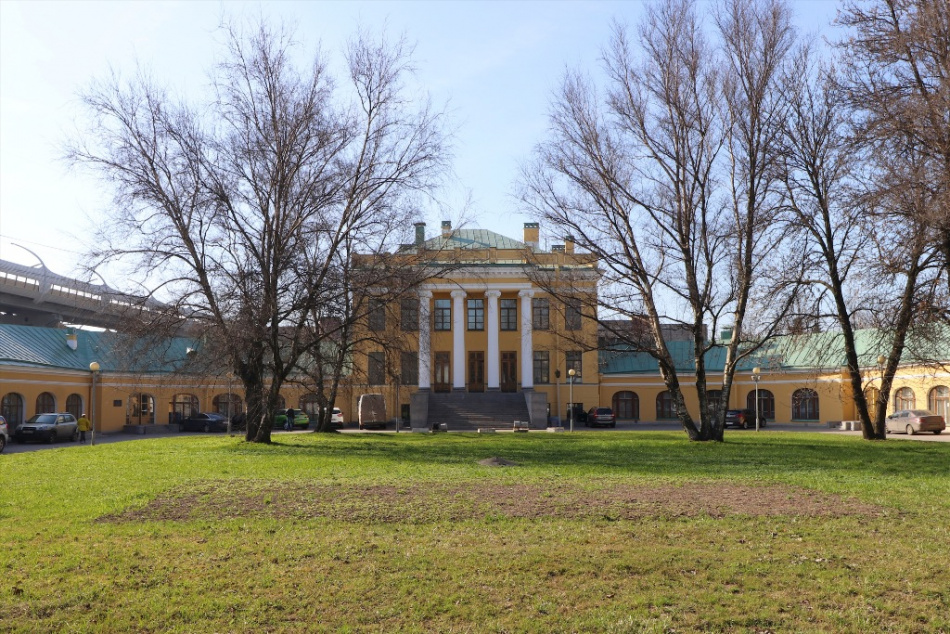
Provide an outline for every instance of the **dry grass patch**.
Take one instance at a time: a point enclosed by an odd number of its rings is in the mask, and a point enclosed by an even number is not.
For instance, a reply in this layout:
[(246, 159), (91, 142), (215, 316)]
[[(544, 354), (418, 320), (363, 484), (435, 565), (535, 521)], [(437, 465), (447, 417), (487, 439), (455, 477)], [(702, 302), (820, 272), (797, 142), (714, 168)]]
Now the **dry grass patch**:
[(291, 482), (229, 480), (196, 482), (185, 491), (172, 491), (161, 495), (143, 507), (99, 518), (106, 522), (217, 520), (244, 518), (315, 519), (350, 522), (394, 522), (419, 523), (474, 520), (487, 518), (560, 519), (602, 518), (624, 520), (653, 517), (800, 516), (811, 517), (874, 516), (882, 514), (882, 508), (845, 497), (786, 485), (753, 485), (724, 482), (681, 485), (635, 485), (620, 483), (593, 483), (589, 489), (570, 483), (531, 484), (472, 481), (457, 483), (431, 483), (402, 486), (386, 485), (345, 485), (295, 481)]

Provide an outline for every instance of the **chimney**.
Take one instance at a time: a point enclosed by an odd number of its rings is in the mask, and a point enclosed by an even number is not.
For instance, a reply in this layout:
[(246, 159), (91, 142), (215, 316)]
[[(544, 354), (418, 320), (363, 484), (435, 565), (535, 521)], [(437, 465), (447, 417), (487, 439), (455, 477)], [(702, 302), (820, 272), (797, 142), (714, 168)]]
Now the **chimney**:
[(68, 328), (66, 331), (66, 343), (69, 348), (73, 350), (78, 350), (78, 337), (73, 328)]
[(575, 245), (573, 236), (569, 235), (565, 237), (565, 254), (574, 254), (574, 247)]
[(447, 221), (442, 221), (441, 225), (442, 237), (447, 238), (451, 236), (452, 232), (452, 225), (451, 221), (445, 220)]
[(414, 223), (415, 231), (415, 246), (420, 247), (425, 243), (425, 232), (426, 222), (418, 222)]
[(533, 250), (537, 250), (539, 247), (539, 223), (524, 223), (524, 237), (523, 241), (527, 246)]

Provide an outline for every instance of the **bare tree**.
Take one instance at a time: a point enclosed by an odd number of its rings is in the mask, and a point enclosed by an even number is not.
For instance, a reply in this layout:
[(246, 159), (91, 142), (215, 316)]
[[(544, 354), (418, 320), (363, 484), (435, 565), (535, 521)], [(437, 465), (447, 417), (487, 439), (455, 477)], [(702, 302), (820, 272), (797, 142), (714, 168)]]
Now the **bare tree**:
[[(775, 90), (777, 73), (790, 42), (789, 12), (781, 3), (738, 0), (724, 4), (719, 21), (723, 55), (706, 39), (694, 2), (683, 0), (650, 6), (638, 33), (639, 60), (625, 29), (618, 26), (603, 59), (610, 87), (603, 104), (592, 82), (577, 71), (568, 73), (552, 108), (551, 140), (538, 146), (536, 164), (524, 169), (524, 200), (539, 218), (575, 239), (578, 246), (596, 255), (605, 275), (598, 306), (605, 326), (616, 316), (648, 327), (649, 337), (638, 327), (613, 329), (612, 335), (627, 348), (654, 356), (684, 428), (692, 440), (722, 440), (724, 418), (707, 385), (706, 354), (718, 344), (707, 336), (708, 324), (732, 326), (720, 399), (728, 397), (737, 363), (754, 352), (780, 320), (762, 309), (756, 336), (744, 336), (746, 314), (754, 297), (756, 274), (781, 236), (768, 230), (777, 200), (774, 169), (780, 129)], [(675, 360), (664, 336), (669, 322), (689, 330), (701, 420), (698, 427), (686, 407)], [(780, 317), (785, 302), (772, 302)]]
[(92, 85), (82, 98), (91, 116), (88, 129), (74, 141), (68, 157), (97, 170), (116, 190), (116, 202), (111, 224), (97, 242), (106, 246), (92, 255), (93, 262), (124, 261), (151, 286), (152, 293), (173, 305), (172, 318), (186, 319), (194, 332), (204, 338), (207, 354), (216, 354), (242, 380), (248, 405), (247, 440), (268, 443), (279, 390), (301, 361), (327, 345), (316, 320), (345, 308), (352, 297), (341, 283), (359, 251), (382, 252), (408, 231), (419, 197), (439, 178), (446, 156), (440, 113), (405, 96), (410, 52), (404, 42), (375, 41), (361, 33), (346, 50), (349, 92), (338, 88), (320, 54), (305, 71), (292, 62), (296, 47), (289, 33), (261, 24), (245, 35), (236, 27), (227, 28), (228, 56), (212, 73), (214, 93), (207, 102), (173, 97), (143, 74), (126, 83), (117, 78)]
[[(927, 199), (915, 212), (919, 223), (928, 230), (929, 238), (939, 249), (942, 259), (944, 287), (941, 294), (945, 303), (950, 293), (950, 194), (950, 5), (944, 0), (867, 0), (846, 2), (838, 23), (850, 29), (848, 37), (840, 44), (845, 62), (841, 85), (849, 105), (853, 109), (856, 133), (867, 147), (873, 148), (874, 156), (898, 159), (910, 151), (914, 156), (912, 166), (899, 163), (879, 167), (878, 176), (881, 186), (890, 190), (912, 186), (926, 188), (918, 193)], [(950, 323), (950, 315), (944, 306), (942, 319)]]

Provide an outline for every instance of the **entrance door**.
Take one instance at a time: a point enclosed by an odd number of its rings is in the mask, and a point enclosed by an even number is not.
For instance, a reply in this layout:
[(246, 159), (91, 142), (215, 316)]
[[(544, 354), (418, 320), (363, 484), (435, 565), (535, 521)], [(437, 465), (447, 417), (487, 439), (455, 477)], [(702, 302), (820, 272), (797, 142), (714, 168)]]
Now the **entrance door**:
[(469, 392), (484, 392), (485, 388), (484, 375), (484, 352), (469, 352), (469, 384), (468, 388)]
[(501, 365), (500, 388), (501, 392), (515, 392), (517, 389), (517, 352), (501, 352)]
[(450, 352), (436, 352), (435, 356), (433, 388), (435, 392), (451, 392), (450, 358)]

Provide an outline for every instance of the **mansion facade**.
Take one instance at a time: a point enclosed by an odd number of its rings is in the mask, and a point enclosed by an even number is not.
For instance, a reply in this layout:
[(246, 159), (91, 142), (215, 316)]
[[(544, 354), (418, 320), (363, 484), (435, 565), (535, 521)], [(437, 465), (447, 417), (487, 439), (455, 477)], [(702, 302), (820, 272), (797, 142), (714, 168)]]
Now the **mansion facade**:
[[(506, 427), (519, 420), (537, 429), (566, 423), (571, 402), (579, 410), (611, 406), (620, 421), (675, 421), (672, 399), (660, 376), (655, 360), (645, 354), (613, 348), (600, 351), (596, 307), (600, 273), (593, 255), (576, 252), (570, 239), (543, 251), (537, 223), (525, 223), (522, 241), (479, 229), (454, 229), (446, 221), (437, 237), (426, 237), (424, 224), (416, 224), (416, 240), (390, 257), (407, 258), (432, 270), (421, 285), (397, 298), (371, 304), (353, 359), (354, 372), (342, 383), (337, 402), (349, 427), (356, 423), (358, 398), (364, 394), (383, 394), (389, 419), (421, 429), (443, 422), (451, 429)], [(238, 381), (226, 374), (198, 378), (167, 372), (133, 372), (109, 361), (113, 336), (108, 332), (0, 324), (0, 412), (14, 428), (34, 414), (55, 411), (94, 413), (99, 432), (169, 430), (177, 418), (199, 411), (235, 415), (244, 410)], [(759, 408), (772, 423), (822, 424), (857, 418), (837, 334), (823, 333), (779, 341), (737, 371), (727, 409)], [(910, 353), (896, 375), (888, 409), (928, 409), (950, 419), (950, 350), (930, 350), (925, 364)], [(672, 330), (669, 344), (692, 416), (698, 417), (698, 399), (691, 388), (692, 342), (677, 341)], [(880, 376), (873, 336), (860, 337), (868, 394), (873, 399)], [(288, 384), (282, 396), (285, 405), (317, 416), (317, 399), (302, 387)], [(707, 381), (712, 390), (722, 380), (723, 348), (715, 348), (707, 358)], [(175, 341), (166, 354), (186, 358), (188, 341)]]

